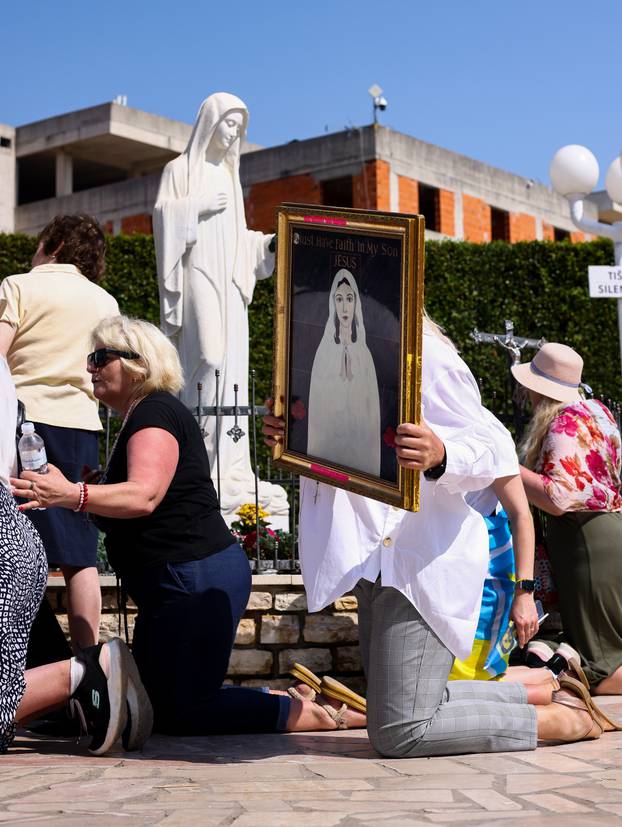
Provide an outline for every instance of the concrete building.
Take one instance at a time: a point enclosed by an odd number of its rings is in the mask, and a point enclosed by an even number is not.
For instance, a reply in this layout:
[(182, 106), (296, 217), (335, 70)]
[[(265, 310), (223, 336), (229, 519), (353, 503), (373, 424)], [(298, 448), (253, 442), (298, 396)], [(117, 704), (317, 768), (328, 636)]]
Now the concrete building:
[[(543, 185), (378, 125), (372, 125), (269, 148), (248, 144), (242, 149), (241, 170), (249, 227), (266, 231), (274, 230), (276, 207), (284, 201), (420, 213), (425, 216), (428, 237), (463, 239), (480, 243), (500, 239), (512, 242), (531, 239), (583, 240), (585, 236), (573, 228), (566, 201)], [(108, 233), (151, 233), (151, 215), (163, 166), (186, 148), (192, 125), (147, 113), (116, 103), (108, 103), (14, 128), (0, 124), (0, 231), (36, 234), (55, 214), (83, 212), (96, 216)], [(588, 216), (609, 222), (622, 219), (622, 212), (601, 193), (595, 193), (587, 209)]]
[[(159, 178), (163, 166), (185, 148), (191, 129), (188, 124), (136, 110), (113, 102), (28, 124), (15, 129), (12, 151), (15, 182), (12, 223), (6, 221), (7, 210), (4, 201), (0, 202), (1, 230), (36, 234), (55, 214), (84, 212), (95, 215), (109, 232), (150, 232), (151, 224), (144, 217), (150, 215), (156, 195)], [(5, 133), (0, 126), (0, 138)]]

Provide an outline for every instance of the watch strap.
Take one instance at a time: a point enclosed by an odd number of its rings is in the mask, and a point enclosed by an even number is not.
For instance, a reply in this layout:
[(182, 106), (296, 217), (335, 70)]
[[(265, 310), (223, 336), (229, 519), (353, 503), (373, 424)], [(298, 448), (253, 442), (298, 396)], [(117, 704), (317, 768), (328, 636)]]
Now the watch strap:
[(428, 480), (438, 480), (444, 474), (446, 470), (447, 460), (447, 454), (444, 446), (444, 453), (442, 461), (438, 465), (428, 469), (424, 471), (424, 477)]
[(519, 589), (526, 592), (533, 593), (535, 589), (535, 581), (532, 579), (520, 579), (515, 582), (515, 589)]

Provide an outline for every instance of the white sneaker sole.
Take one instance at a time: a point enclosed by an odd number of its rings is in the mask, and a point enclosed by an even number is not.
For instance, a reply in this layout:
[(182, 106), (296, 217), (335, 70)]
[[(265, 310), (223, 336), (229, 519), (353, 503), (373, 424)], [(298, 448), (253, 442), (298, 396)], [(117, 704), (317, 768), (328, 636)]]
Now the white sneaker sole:
[(103, 742), (98, 748), (88, 750), (94, 755), (102, 755), (109, 751), (120, 737), (126, 725), (127, 719), (126, 701), (128, 676), (123, 649), (125, 645), (119, 638), (115, 638), (105, 644), (109, 655), (109, 673), (107, 679), (107, 684), (110, 712), (109, 720), (105, 738)]
[(152, 733), (153, 725), (153, 710), (150, 700), (140, 677), (137, 666), (129, 650), (126, 646), (124, 650), (125, 665), (128, 677), (127, 690), (127, 705), (129, 709), (128, 723), (129, 729), (127, 733), (123, 731), (122, 740), (124, 750), (133, 751), (141, 749)]

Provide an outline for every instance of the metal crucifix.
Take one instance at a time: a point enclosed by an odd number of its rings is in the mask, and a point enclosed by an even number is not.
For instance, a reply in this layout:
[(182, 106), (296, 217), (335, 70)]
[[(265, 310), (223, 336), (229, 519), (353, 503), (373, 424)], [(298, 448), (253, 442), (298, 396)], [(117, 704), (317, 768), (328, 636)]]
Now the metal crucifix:
[[(489, 333), (483, 333), (475, 329), (470, 334), (472, 339), (479, 344), (493, 344), (501, 346), (506, 352), (510, 367), (520, 363), (523, 349), (538, 349), (547, 342), (545, 338), (535, 339), (515, 336), (513, 322), (509, 320), (504, 320), (505, 332), (501, 334)], [(521, 436), (524, 425), (522, 405), (515, 392), (516, 383), (510, 372), (510, 380), (512, 411), (512, 421), (516, 430), (517, 437)]]
[(499, 345), (507, 351), (510, 364), (513, 365), (520, 363), (521, 359), (521, 351), (526, 348), (537, 349), (541, 348), (546, 342), (545, 338), (536, 339), (514, 336), (514, 326), (512, 320), (505, 320), (505, 333), (501, 334), (484, 333), (480, 332), (476, 328), (472, 331), (471, 336), (476, 343), (486, 343)]

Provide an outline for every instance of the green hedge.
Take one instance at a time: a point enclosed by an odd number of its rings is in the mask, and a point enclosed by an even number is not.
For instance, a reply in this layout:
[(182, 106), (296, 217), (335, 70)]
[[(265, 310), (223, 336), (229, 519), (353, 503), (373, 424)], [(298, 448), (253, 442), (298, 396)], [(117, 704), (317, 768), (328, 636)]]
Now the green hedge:
[(505, 356), (499, 347), (474, 343), (468, 334), (475, 327), (484, 332), (503, 332), (504, 318), (513, 320), (517, 335), (566, 343), (576, 349), (585, 359), (584, 380), (601, 395), (622, 399), (622, 387), (616, 301), (590, 299), (588, 292), (588, 265), (613, 264), (613, 247), (607, 239), (587, 243), (553, 242), (492, 243), (479, 245), (461, 242), (428, 242), (426, 246), (426, 304), (430, 314), (443, 324), (460, 349), (463, 356), (477, 377), (488, 378), (492, 387), (500, 391), (507, 373)]
[[(601, 395), (622, 399), (616, 301), (589, 299), (587, 285), (587, 267), (591, 264), (611, 264), (613, 260), (612, 244), (605, 239), (581, 244), (541, 242), (473, 244), (464, 242), (427, 242), (426, 247), (426, 304), (431, 315), (446, 328), (476, 376), (485, 378), (485, 394), (502, 393), (507, 377), (506, 357), (498, 347), (474, 344), (469, 335), (474, 326), (482, 331), (503, 332), (503, 319), (512, 318), (518, 335), (564, 342), (577, 349), (585, 360), (584, 378)], [(102, 285), (115, 295), (123, 312), (158, 322), (158, 302), (154, 249), (151, 236), (115, 236), (109, 239), (106, 274)], [(271, 377), (273, 281), (269, 279), (258, 284), (250, 311), (251, 365), (257, 372), (257, 397), (260, 402), (270, 393)], [(9, 274), (27, 271), (35, 246), (34, 239), (25, 235), (0, 235), (0, 279)]]

